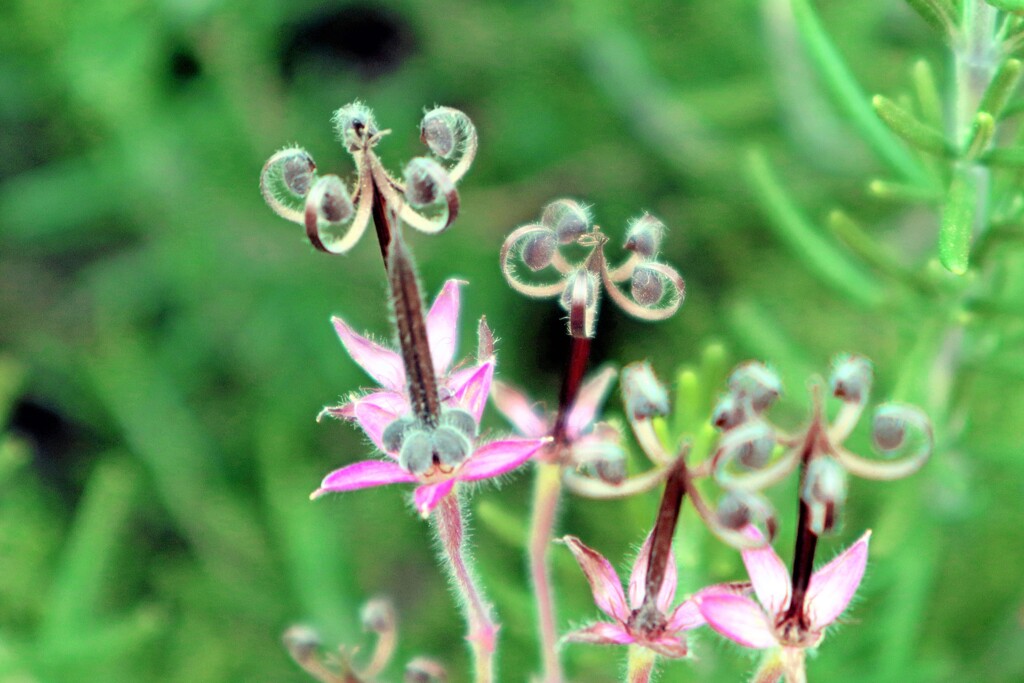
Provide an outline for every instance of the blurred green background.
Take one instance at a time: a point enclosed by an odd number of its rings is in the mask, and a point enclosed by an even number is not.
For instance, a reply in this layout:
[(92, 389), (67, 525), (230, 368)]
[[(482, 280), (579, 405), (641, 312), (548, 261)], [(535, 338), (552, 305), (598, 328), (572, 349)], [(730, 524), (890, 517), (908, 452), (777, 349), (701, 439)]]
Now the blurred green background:
[[(313, 253), (297, 227), (277, 219), (261, 201), (256, 182), (264, 159), (287, 142), (305, 145), (323, 171), (350, 177), (351, 163), (333, 138), (329, 114), (352, 99), (365, 99), (391, 134), (377, 149), (394, 170), (421, 150), (415, 130), (424, 107), (442, 103), (467, 111), (479, 129), (482, 151), (460, 188), (464, 210), (454, 228), (439, 237), (410, 236), (430, 297), (449, 276), (466, 278), (461, 348), (473, 349), (473, 321), (485, 312), (499, 338), (499, 375), (553, 405), (567, 343), (556, 305), (523, 300), (504, 285), (496, 260), (503, 237), (561, 195), (593, 203), (597, 221), (617, 240), (628, 219), (648, 209), (670, 226), (664, 256), (687, 277), (688, 300), (672, 321), (650, 326), (604, 305), (593, 363), (649, 358), (664, 379), (717, 339), (735, 360), (754, 356), (774, 363), (790, 391), (777, 419), (796, 425), (807, 407), (806, 379), (839, 351), (863, 352), (876, 362), (876, 397), (908, 399), (934, 411), (940, 448), (923, 473), (892, 485), (853, 481), (844, 531), (822, 548), (822, 558), (873, 527), (872, 560), (854, 611), (808, 665), (811, 681), (1024, 681), (1024, 563), (1020, 253), (1010, 254), (1009, 315), (992, 343), (984, 322), (963, 332), (972, 341), (947, 403), (929, 405), (939, 389), (925, 381), (934, 348), (918, 343), (954, 316), (941, 299), (899, 308), (871, 306), (776, 235), (743, 170), (749, 149), (758, 148), (811, 221), (842, 205), (909, 266), (933, 259), (937, 213), (870, 198), (864, 188), (884, 168), (822, 86), (795, 36), (785, 0), (511, 2), (442, 0), (373, 3), (252, 0), (6, 0), (0, 7), (0, 421), (0, 653), (0, 682), (307, 681), (280, 645), (280, 632), (296, 621), (315, 625), (329, 644), (367, 645), (358, 623), (358, 606), (377, 594), (393, 598), (400, 618), (400, 651), (385, 680), (400, 680), (402, 663), (420, 653), (444, 661), (454, 680), (467, 680), (462, 625), (434, 559), (428, 527), (411, 512), (399, 487), (307, 500), (323, 473), (366, 454), (363, 439), (348, 424), (313, 422), (319, 408), (370, 382), (343, 351), (327, 321), (332, 313), (385, 338), (388, 334), (382, 265), (371, 237), (344, 258)], [(525, 471), (472, 499), (480, 571), (502, 619), (501, 679), (521, 682), (538, 668), (520, 530), (526, 522), (531, 476)], [(821, 19), (866, 92), (900, 93), (914, 58), (929, 58), (943, 83), (949, 76), (942, 44), (903, 3), (820, 1)], [(567, 501), (562, 527), (606, 554), (623, 572), (654, 516), (656, 494), (624, 502)], [(678, 551), (685, 589), (743, 575), (736, 554), (707, 536), (687, 512)], [(664, 680), (742, 681), (756, 661), (705, 632), (694, 637), (698, 661), (670, 664)], [(562, 629), (598, 617), (582, 576), (563, 547), (553, 551)], [(574, 681), (612, 681), (623, 672), (623, 650), (574, 645), (565, 654)], [(793, 487), (777, 492), (784, 530), (780, 550), (790, 552)], [(490, 428), (506, 428), (492, 411)]]

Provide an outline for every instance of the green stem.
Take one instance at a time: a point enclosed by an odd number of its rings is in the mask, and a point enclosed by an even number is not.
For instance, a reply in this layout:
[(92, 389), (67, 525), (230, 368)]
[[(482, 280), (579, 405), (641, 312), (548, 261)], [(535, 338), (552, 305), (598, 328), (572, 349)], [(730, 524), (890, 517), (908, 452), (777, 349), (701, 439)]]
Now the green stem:
[(653, 651), (639, 645), (633, 644), (629, 646), (628, 663), (626, 683), (649, 683), (652, 679), (656, 664), (657, 656)]
[(536, 603), (544, 683), (561, 683), (563, 675), (557, 651), (557, 628), (554, 601), (548, 563), (548, 550), (550, 546), (562, 489), (561, 478), (561, 466), (556, 463), (538, 462), (536, 468), (529, 542), (529, 565)]

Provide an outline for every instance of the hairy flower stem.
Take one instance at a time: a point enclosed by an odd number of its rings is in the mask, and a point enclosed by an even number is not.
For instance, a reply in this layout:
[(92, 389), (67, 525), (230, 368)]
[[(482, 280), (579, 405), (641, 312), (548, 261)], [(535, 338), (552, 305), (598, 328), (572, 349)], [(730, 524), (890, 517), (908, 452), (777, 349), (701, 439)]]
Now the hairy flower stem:
[(552, 435), (557, 444), (562, 444), (565, 439), (565, 424), (568, 413), (577, 398), (588, 363), (591, 346), (591, 338), (572, 336), (569, 361), (560, 391), (558, 412), (556, 417)]
[(492, 615), (492, 609), (478, 585), (472, 570), (472, 560), (467, 550), (464, 520), (457, 490), (445, 497), (435, 510), (431, 518), (434, 528), (442, 547), (444, 563), (458, 597), (468, 628), (467, 638), (474, 658), (474, 680), (478, 683), (492, 683), (494, 679), (494, 659), (498, 626)]
[(394, 239), (388, 254), (388, 277), (400, 349), (406, 372), (409, 397), (413, 413), (424, 426), (437, 427), (440, 417), (440, 402), (423, 311), (423, 304), (411, 255), (401, 239)]
[(677, 525), (683, 498), (686, 490), (688, 473), (684, 454), (678, 457), (669, 474), (659, 508), (658, 514), (652, 534), (651, 547), (645, 580), (645, 594), (643, 603), (640, 608), (641, 612), (650, 609), (657, 610), (656, 602), (663, 583), (668, 562), (673, 561), (671, 546)]
[(530, 574), (536, 600), (539, 637), (543, 670), (542, 682), (547, 683), (561, 683), (563, 675), (557, 649), (557, 625), (547, 552), (550, 546), (561, 494), (561, 465), (554, 462), (538, 462), (536, 467), (529, 541), (529, 554)]
[[(806, 628), (806, 612), (804, 608), (805, 597), (813, 571), (813, 564), (818, 538), (810, 527), (810, 508), (801, 495), (799, 499), (798, 522), (792, 572), (792, 582), (793, 590), (791, 600), (784, 619), (796, 623), (802, 628)], [(815, 413), (810, 427), (807, 433), (801, 459), (799, 491), (803, 491), (809, 463), (819, 437), (822, 423), (820, 401), (816, 400)]]
[(390, 211), (382, 192), (378, 189), (376, 179), (371, 180), (374, 195), (372, 211), (372, 218), (377, 235), (382, 257), (386, 268), (388, 263), (388, 256), (393, 234), (390, 217)]
[(656, 663), (657, 656), (655, 652), (647, 648), (633, 644), (629, 646), (628, 662), (626, 680), (627, 683), (649, 683), (652, 679)]
[(768, 651), (757, 670), (752, 677), (750, 683), (778, 683), (781, 679), (784, 673), (781, 648)]

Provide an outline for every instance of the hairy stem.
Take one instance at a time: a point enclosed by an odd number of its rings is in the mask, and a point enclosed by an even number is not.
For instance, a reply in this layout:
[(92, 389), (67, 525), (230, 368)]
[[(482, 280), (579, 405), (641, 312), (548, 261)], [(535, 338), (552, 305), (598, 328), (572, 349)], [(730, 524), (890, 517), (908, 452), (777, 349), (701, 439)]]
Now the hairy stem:
[(387, 268), (389, 250), (392, 239), (392, 231), (389, 213), (389, 209), (383, 194), (378, 187), (376, 179), (371, 180), (373, 190), (373, 196), (372, 219), (375, 227), (382, 257)]
[(641, 646), (633, 644), (629, 646), (628, 663), (626, 679), (626, 683), (648, 683), (652, 680), (657, 658), (657, 655), (653, 651)]
[(673, 466), (666, 483), (652, 535), (650, 555), (645, 578), (645, 595), (641, 610), (655, 608), (657, 598), (662, 586), (668, 562), (672, 561), (671, 545), (678, 521), (681, 505), (686, 489), (687, 469), (684, 456), (680, 456)]
[[(801, 495), (799, 499), (799, 514), (792, 572), (793, 593), (785, 619), (794, 621), (802, 627), (807, 627), (804, 611), (804, 601), (813, 570), (813, 564), (818, 538), (810, 527), (810, 508)], [(808, 466), (821, 430), (821, 412), (820, 401), (816, 399), (816, 406), (814, 418), (806, 436), (805, 444), (801, 455), (799, 491), (803, 491)]]
[(479, 586), (471, 568), (472, 560), (467, 550), (464, 521), (457, 490), (445, 497), (437, 507), (431, 519), (442, 548), (442, 558), (458, 597), (459, 604), (467, 623), (467, 637), (474, 659), (475, 683), (491, 683), (494, 679), (494, 658), (496, 646), (496, 634), (499, 627), (493, 617), (491, 607)]
[(553, 533), (562, 489), (561, 478), (561, 466), (557, 463), (538, 462), (536, 470), (529, 541), (529, 567), (536, 600), (538, 625), (543, 672), (542, 682), (547, 683), (561, 683), (563, 675), (557, 649), (557, 627), (554, 600), (548, 562), (548, 551)]

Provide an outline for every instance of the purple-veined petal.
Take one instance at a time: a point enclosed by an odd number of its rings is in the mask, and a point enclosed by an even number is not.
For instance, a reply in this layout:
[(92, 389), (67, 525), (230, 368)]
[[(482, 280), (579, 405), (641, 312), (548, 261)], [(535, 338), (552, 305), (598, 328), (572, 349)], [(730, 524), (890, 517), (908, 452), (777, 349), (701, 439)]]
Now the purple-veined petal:
[(650, 649), (665, 657), (672, 658), (682, 658), (687, 656), (688, 652), (687, 639), (683, 636), (665, 634), (659, 637), (645, 641), (645, 645)]
[(870, 529), (855, 543), (811, 576), (805, 603), (805, 610), (813, 630), (822, 629), (834, 621), (847, 607), (862, 580), (868, 556)]
[(491, 397), (499, 412), (524, 436), (537, 438), (546, 435), (548, 431), (548, 425), (534, 410), (530, 401), (526, 395), (511, 386), (499, 381), (493, 381), (491, 388)]
[(564, 640), (569, 642), (599, 644), (629, 644), (635, 642), (634, 637), (618, 624), (603, 622), (598, 622), (590, 626), (570, 632), (564, 636)]
[(471, 372), (460, 371), (452, 375), (449, 385), (457, 404), (472, 414), (475, 420), (479, 423), (483, 413), (491, 387), (495, 364), (494, 360), (490, 359), (479, 365), (468, 368)]
[(397, 463), (382, 461), (361, 461), (336, 470), (328, 474), (323, 480), (319, 488), (311, 494), (311, 498), (316, 498), (328, 492), (341, 492), (397, 483), (408, 483), (417, 481), (416, 477), (403, 469)]
[[(767, 611), (773, 614), (777, 614), (787, 607), (791, 597), (791, 579), (786, 566), (769, 543), (761, 547), (742, 551), (742, 557), (758, 599)], [(749, 538), (764, 542), (764, 538), (760, 531), (752, 524), (744, 528), (743, 533)]]
[(705, 624), (706, 620), (700, 611), (700, 601), (712, 595), (742, 595), (750, 589), (750, 583), (723, 583), (709, 586), (702, 589), (678, 605), (668, 618), (665, 629), (669, 632), (674, 632), (693, 629)]
[(698, 602), (700, 612), (713, 629), (742, 646), (759, 649), (777, 646), (777, 642), (765, 612), (756, 602), (744, 596), (721, 593), (716, 593), (701, 598)]
[(465, 283), (459, 280), (451, 279), (446, 281), (440, 293), (434, 301), (426, 318), (428, 341), (435, 372), (439, 377), (445, 374), (452, 361), (456, 350), (458, 337), (458, 321), (460, 306), (460, 286)]
[(450, 479), (438, 483), (423, 485), (416, 489), (414, 495), (414, 502), (416, 509), (421, 516), (428, 517), (445, 496), (450, 493), (455, 483), (455, 479)]
[(607, 396), (608, 391), (616, 375), (614, 367), (606, 367), (584, 382), (566, 418), (566, 430), (570, 439), (574, 438), (584, 432), (595, 419)]
[(477, 449), (463, 464), (457, 476), (460, 480), (472, 481), (499, 476), (520, 466), (536, 452), (546, 444), (550, 442), (550, 438), (538, 439), (524, 439), (514, 438), (495, 441), (489, 443)]
[(378, 344), (358, 334), (339, 317), (333, 317), (332, 321), (336, 331), (346, 350), (355, 362), (361, 366), (369, 375), (385, 388), (395, 391), (403, 391), (405, 383), (405, 372), (403, 363), (399, 354)]
[(565, 536), (563, 540), (573, 554), (590, 585), (595, 603), (600, 610), (620, 623), (625, 623), (630, 615), (619, 577), (607, 559), (581, 542), (576, 536)]
[[(630, 607), (634, 609), (639, 608), (645, 597), (645, 581), (651, 549), (652, 534), (650, 532), (644, 542), (633, 566), (629, 580), (628, 593)], [(656, 600), (656, 605), (661, 614), (666, 614), (673, 600), (677, 586), (678, 576), (674, 553), (670, 557), (667, 564), (664, 578)]]
[[(374, 403), (366, 401), (357, 401), (354, 412), (356, 419), (361, 428), (370, 438), (378, 449), (384, 451), (382, 437), (384, 429), (399, 416), (392, 412)], [(394, 456), (393, 452), (387, 454)]]

